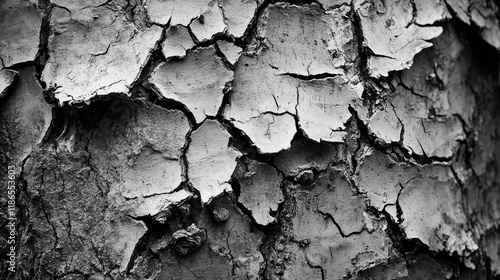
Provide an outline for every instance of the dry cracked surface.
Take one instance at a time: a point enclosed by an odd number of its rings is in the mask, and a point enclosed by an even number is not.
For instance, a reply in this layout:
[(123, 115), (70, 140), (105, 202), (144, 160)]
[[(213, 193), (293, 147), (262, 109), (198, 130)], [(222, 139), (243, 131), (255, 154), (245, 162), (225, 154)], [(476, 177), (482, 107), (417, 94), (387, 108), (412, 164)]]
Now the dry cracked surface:
[[(0, 224), (0, 252), (7, 261), (10, 250), (15, 252), (15, 262), (0, 262), (0, 279), (61, 279), (65, 280), (146, 279), (494, 279), (500, 278), (500, 205), (500, 7), (494, 0), (367, 0), (276, 1), (272, 0), (101, 0), (70, 1), (50, 0), (7, 0), (0, 4), (0, 169), (2, 173)], [(15, 196), (12, 200), (7, 194), (9, 165), (14, 167)], [(17, 219), (13, 230), (9, 222), (13, 214)], [(15, 211), (7, 206), (15, 200)]]

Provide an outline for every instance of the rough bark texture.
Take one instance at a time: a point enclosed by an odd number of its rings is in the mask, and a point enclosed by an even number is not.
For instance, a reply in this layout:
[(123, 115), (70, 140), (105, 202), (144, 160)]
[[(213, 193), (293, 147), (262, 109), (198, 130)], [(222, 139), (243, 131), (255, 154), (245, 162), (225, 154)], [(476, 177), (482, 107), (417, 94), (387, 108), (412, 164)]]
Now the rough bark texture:
[[(13, 249), (16, 263), (0, 262), (0, 279), (391, 279), (500, 279), (500, 6), (494, 0), (331, 0), (309, 1), (227, 0), (96, 0), (74, 1), (48, 0), (8, 0), (0, 2), (0, 206), (0, 252), (3, 261)], [(14, 199), (8, 195), (12, 179), (16, 185)], [(8, 179), (13, 166), (16, 178)]]

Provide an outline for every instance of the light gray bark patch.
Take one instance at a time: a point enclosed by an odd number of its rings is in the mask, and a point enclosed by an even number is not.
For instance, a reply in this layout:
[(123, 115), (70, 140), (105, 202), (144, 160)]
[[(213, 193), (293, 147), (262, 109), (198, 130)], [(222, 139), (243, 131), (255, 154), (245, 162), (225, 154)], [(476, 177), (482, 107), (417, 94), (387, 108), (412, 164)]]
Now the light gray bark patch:
[(204, 0), (188, 0), (190, 1), (180, 0), (163, 1), (159, 0), (150, 0), (146, 2), (146, 7), (147, 13), (152, 22), (157, 24), (164, 25), (170, 24), (171, 26), (178, 25), (188, 26), (192, 20), (198, 17), (207, 11), (211, 2), (216, 2), (218, 1)]
[(404, 128), (403, 143), (404, 147), (415, 154), (447, 158), (451, 157), (458, 146), (458, 141), (465, 138), (465, 134), (460, 120), (454, 116), (446, 116), (430, 118), (427, 109), (426, 99), (413, 94), (409, 91), (399, 86), (398, 93), (392, 102), (396, 114), (401, 121)]
[(227, 26), (227, 34), (236, 38), (242, 37), (245, 33), (252, 20), (256, 15), (257, 7), (262, 4), (262, 0), (254, 1), (256, 0), (220, 0), (220, 2), (224, 16), (225, 22)]
[(242, 51), (243, 50), (239, 47), (230, 42), (224, 41), (217, 41), (217, 46), (222, 53), (230, 64), (234, 65), (238, 60)]
[[(430, 40), (439, 36), (442, 31), (442, 27), (430, 26), (419, 26), (413, 23), (413, 7), (410, 0), (402, 0), (385, 4), (374, 1), (355, 1), (354, 5), (361, 22), (361, 26), (365, 45), (371, 50), (372, 54), (368, 59), (368, 68), (370, 76), (377, 78), (381, 76), (388, 76), (389, 72), (396, 71), (409, 68), (412, 64), (414, 56), (422, 50), (431, 46)], [(435, 21), (438, 18), (431, 18)]]
[(156, 68), (152, 74), (151, 82), (158, 90), (161, 97), (178, 101), (184, 104), (193, 114), (197, 123), (201, 123), (207, 116), (215, 116), (221, 106), (225, 91), (226, 86), (233, 78), (233, 72), (226, 68), (220, 58), (217, 57), (215, 48), (212, 46), (204, 48), (199, 48), (188, 52), (185, 58), (178, 60), (171, 60), (161, 64)]
[(271, 53), (269, 63), (275, 67), (278, 73), (292, 73), (306, 76), (326, 73), (333, 74), (345, 74), (343, 68), (349, 69), (353, 67), (353, 62), (356, 56), (353, 24), (346, 15), (350, 12), (349, 6), (343, 6), (335, 10), (326, 12), (322, 10), (320, 6), (315, 4), (310, 5), (298, 6), (287, 4), (276, 4), (268, 7), (259, 21), (258, 30), (258, 37), (262, 39), (265, 45), (269, 47)]
[[(71, 3), (65, 8), (53, 8), (50, 22), (51, 30), (48, 45), (50, 57), (43, 71), (42, 78), (49, 88), (53, 88), (55, 96), (60, 104), (89, 102), (94, 97), (117, 93), (129, 95), (129, 87), (136, 81), (162, 34), (162, 29), (157, 26), (144, 29), (139, 29), (129, 22), (117, 11), (106, 6), (86, 7), (84, 3)], [(56, 3), (64, 7), (66, 2)]]
[(218, 1), (212, 1), (207, 11), (202, 14), (195, 20), (193, 20), (189, 26), (192, 32), (196, 38), (199, 42), (203, 42), (211, 39), (217, 34), (221, 34), (225, 32), (226, 28), (222, 11), (218, 4)]
[(215, 120), (206, 120), (199, 128), (192, 133), (191, 138), (192, 139), (186, 155), (190, 182), (200, 193), (202, 203), (206, 204), (213, 198), (218, 196), (224, 192), (228, 192), (232, 191), (231, 187), (228, 183), (236, 166), (236, 158), (241, 155), (238, 151), (229, 146), (230, 134)]
[(18, 74), (18, 72), (13, 70), (7, 69), (1, 69), (0, 72), (0, 100), (3, 99), (6, 94), (7, 94), (8, 90), (12, 85), (15, 79)]
[(0, 39), (0, 57), (3, 61), (4, 67), (9, 67), (23, 62), (34, 61), (36, 55), (38, 51), (38, 46), (40, 41), (39, 37), (42, 20), (42, 15), (37, 9), (37, 1), (27, 0), (5, 0), (0, 3), (0, 12), (2, 15), (0, 19), (1, 41)]
[[(466, 257), (479, 248), (467, 226), (467, 218), (461, 206), (463, 202), (459, 187), (452, 174), (450, 168), (439, 166), (434, 166), (424, 169), (421, 175), (410, 180), (404, 185), (399, 199), (399, 203), (401, 207), (403, 221), (401, 225), (405, 231), (407, 238), (417, 238), (429, 246), (433, 251), (444, 250), (451, 253), (456, 253), (460, 256)], [(437, 197), (441, 199), (436, 200)]]
[(295, 118), (289, 114), (277, 115), (270, 113), (265, 113), (258, 116), (250, 118), (247, 122), (233, 122), (234, 126), (244, 132), (255, 145), (259, 152), (264, 153), (276, 153), (282, 150), (288, 149), (293, 138), (296, 132)]
[(343, 142), (346, 135), (345, 124), (351, 116), (350, 107), (356, 107), (363, 103), (361, 97), (363, 90), (363, 86), (361, 83), (353, 84), (344, 77), (336, 77), (319, 80), (315, 80), (300, 82), (298, 90), (298, 98), (297, 113), (300, 127), (308, 138), (317, 142)]
[(296, 132), (296, 125), (294, 117), (296, 110), (298, 81), (290, 77), (279, 75), (269, 62), (269, 51), (264, 51), (258, 56), (243, 54), (236, 65), (233, 90), (230, 96), (230, 101), (224, 112), (224, 118), (230, 120), (233, 125), (244, 132), (262, 153), (275, 153), (290, 147), (290, 143)]
[(117, 263), (119, 264), (119, 271), (124, 272), (126, 271), (132, 256), (133, 251), (141, 237), (146, 233), (147, 229), (143, 222), (134, 220), (129, 217), (126, 217), (111, 224), (112, 229), (110, 233), (114, 238), (110, 238), (107, 245), (111, 258)]
[(247, 164), (247, 168), (242, 168), (236, 172), (235, 176), (240, 186), (240, 194), (238, 201), (244, 205), (244, 207), (251, 211), (253, 217), (258, 224), (262, 225), (266, 225), (275, 221), (275, 218), (271, 215), (271, 211), (276, 212), (279, 204), (283, 201), (284, 197), (280, 187), (282, 183), (283, 177), (278, 171), (268, 164), (262, 163), (251, 160)]
[(162, 52), (166, 59), (174, 58), (176, 57), (181, 58), (185, 57), (187, 51), (194, 47), (195, 45), (187, 28), (181, 25), (177, 25), (171, 26), (166, 30), (166, 39), (162, 42)]

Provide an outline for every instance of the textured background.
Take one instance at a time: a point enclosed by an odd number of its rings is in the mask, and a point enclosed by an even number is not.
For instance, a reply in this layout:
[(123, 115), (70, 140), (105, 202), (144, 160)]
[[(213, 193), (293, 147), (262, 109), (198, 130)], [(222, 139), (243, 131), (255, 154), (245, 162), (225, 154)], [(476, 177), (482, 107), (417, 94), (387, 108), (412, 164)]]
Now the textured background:
[(9, 273), (7, 261), (0, 262), (0, 279), (472, 279), (500, 279), (500, 24), (500, 8), (494, 0), (345, 0), (293, 1), (244, 0), (39, 0), (1, 0), (0, 5), (0, 177), (0, 251), (2, 259), (8, 259), (7, 167), (16, 166), (17, 202), (16, 273)]

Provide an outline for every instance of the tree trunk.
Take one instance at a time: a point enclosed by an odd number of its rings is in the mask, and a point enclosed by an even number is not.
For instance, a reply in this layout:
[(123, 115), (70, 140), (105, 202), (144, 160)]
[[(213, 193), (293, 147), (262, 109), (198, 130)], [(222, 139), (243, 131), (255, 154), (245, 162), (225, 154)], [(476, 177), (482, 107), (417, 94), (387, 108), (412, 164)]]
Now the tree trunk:
[(113, 0), (107, 1), (7, 0), (0, 3), (0, 123), (1, 179), (0, 252), (2, 256), (0, 279), (456, 279), (500, 279), (500, 82), (500, 8), (494, 0), (302, 1), (232, 0)]

